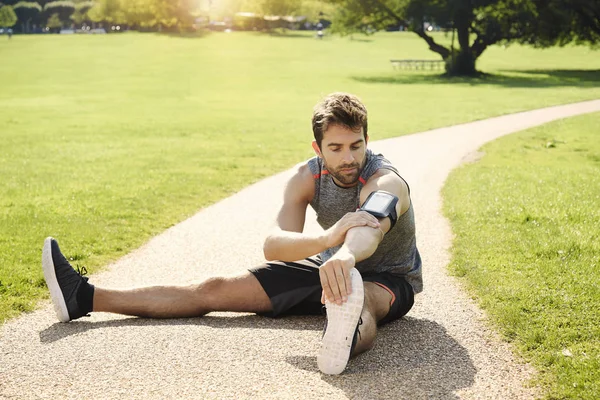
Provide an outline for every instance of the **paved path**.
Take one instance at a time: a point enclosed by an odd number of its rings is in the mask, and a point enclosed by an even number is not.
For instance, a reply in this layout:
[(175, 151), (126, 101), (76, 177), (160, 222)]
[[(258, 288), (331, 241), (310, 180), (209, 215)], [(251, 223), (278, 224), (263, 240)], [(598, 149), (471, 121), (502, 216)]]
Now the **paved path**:
[[(50, 304), (0, 327), (0, 398), (163, 398), (384, 399), (528, 399), (536, 394), (523, 386), (531, 375), (531, 369), (514, 359), (507, 345), (486, 327), (483, 314), (445, 272), (451, 235), (448, 223), (440, 214), (440, 190), (449, 171), (486, 142), (500, 136), (564, 117), (600, 110), (600, 100), (588, 102), (516, 114), (372, 143), (371, 148), (382, 152), (397, 165), (411, 186), (417, 217), (418, 240), (424, 266), (425, 289), (408, 317), (381, 328), (375, 349), (350, 362), (348, 370), (342, 376), (324, 376), (317, 371), (316, 359), (323, 319), (316, 317), (298, 317), (273, 320), (247, 314), (215, 313), (203, 318), (168, 320), (151, 320), (96, 313), (92, 317), (65, 324), (58, 323)], [(106, 272), (94, 276), (92, 281), (99, 286), (122, 287), (151, 284), (184, 283), (217, 274), (237, 273), (262, 261), (261, 245), (280, 200), (279, 193), (289, 172), (284, 172), (249, 187), (172, 228), (114, 264)]]

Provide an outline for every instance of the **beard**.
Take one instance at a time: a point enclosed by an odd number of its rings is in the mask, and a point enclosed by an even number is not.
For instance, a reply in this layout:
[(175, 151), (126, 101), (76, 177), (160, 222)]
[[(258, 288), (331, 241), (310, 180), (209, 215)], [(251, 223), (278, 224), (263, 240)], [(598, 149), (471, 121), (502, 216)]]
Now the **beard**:
[[(341, 165), (334, 169), (328, 167), (325, 162), (325, 166), (329, 172), (331, 176), (343, 185), (348, 186), (354, 185), (358, 182), (360, 175), (362, 171), (360, 164), (356, 163)], [(343, 171), (344, 169), (348, 169), (350, 168), (354, 169), (351, 171)]]

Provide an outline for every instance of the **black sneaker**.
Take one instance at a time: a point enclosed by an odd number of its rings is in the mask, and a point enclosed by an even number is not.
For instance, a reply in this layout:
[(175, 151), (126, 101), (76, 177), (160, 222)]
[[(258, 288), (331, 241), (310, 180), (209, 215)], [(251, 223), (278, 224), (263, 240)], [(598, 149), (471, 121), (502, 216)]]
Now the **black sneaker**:
[(351, 356), (353, 352), (359, 339), (361, 338), (361, 334), (360, 333), (359, 328), (363, 323), (362, 317), (360, 317), (356, 327), (355, 333), (354, 334), (350, 352), (350, 354)]
[(90, 309), (82, 309), (78, 300), (78, 296), (80, 289), (92, 290), (93, 297), (93, 286), (87, 283), (88, 278), (81, 276), (87, 273), (84, 266), (81, 270), (74, 270), (70, 264), (61, 252), (56, 240), (50, 237), (45, 240), (42, 255), (42, 265), (44, 275), (58, 319), (62, 322), (66, 322), (86, 315), (91, 311), (91, 307), (84, 307)]
[(356, 337), (358, 333), (358, 328), (364, 304), (364, 287), (362, 277), (358, 271), (354, 267), (351, 271), (351, 278), (352, 292), (348, 297), (348, 301), (340, 305), (326, 301), (327, 317), (327, 323), (323, 337), (320, 351), (317, 357), (318, 366), (322, 373), (333, 375), (338, 374), (344, 371), (349, 360), (352, 351), (356, 343)]

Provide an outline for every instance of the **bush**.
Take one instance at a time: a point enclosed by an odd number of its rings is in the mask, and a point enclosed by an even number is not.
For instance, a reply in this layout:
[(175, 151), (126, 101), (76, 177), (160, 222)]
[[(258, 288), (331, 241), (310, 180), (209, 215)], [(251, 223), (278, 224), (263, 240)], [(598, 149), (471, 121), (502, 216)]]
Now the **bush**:
[(18, 19), (12, 7), (10, 6), (2, 6), (0, 9), (0, 27), (10, 27), (14, 26)]

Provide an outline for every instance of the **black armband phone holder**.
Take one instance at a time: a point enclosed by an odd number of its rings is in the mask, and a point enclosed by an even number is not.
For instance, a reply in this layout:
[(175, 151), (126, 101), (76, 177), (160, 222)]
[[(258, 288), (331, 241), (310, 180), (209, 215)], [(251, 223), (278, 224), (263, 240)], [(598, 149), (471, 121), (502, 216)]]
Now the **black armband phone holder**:
[(388, 217), (392, 223), (390, 229), (395, 225), (397, 218), (396, 206), (399, 199), (394, 194), (381, 190), (371, 192), (366, 200), (360, 208), (359, 210), (368, 212), (370, 214), (378, 218), (384, 218)]

